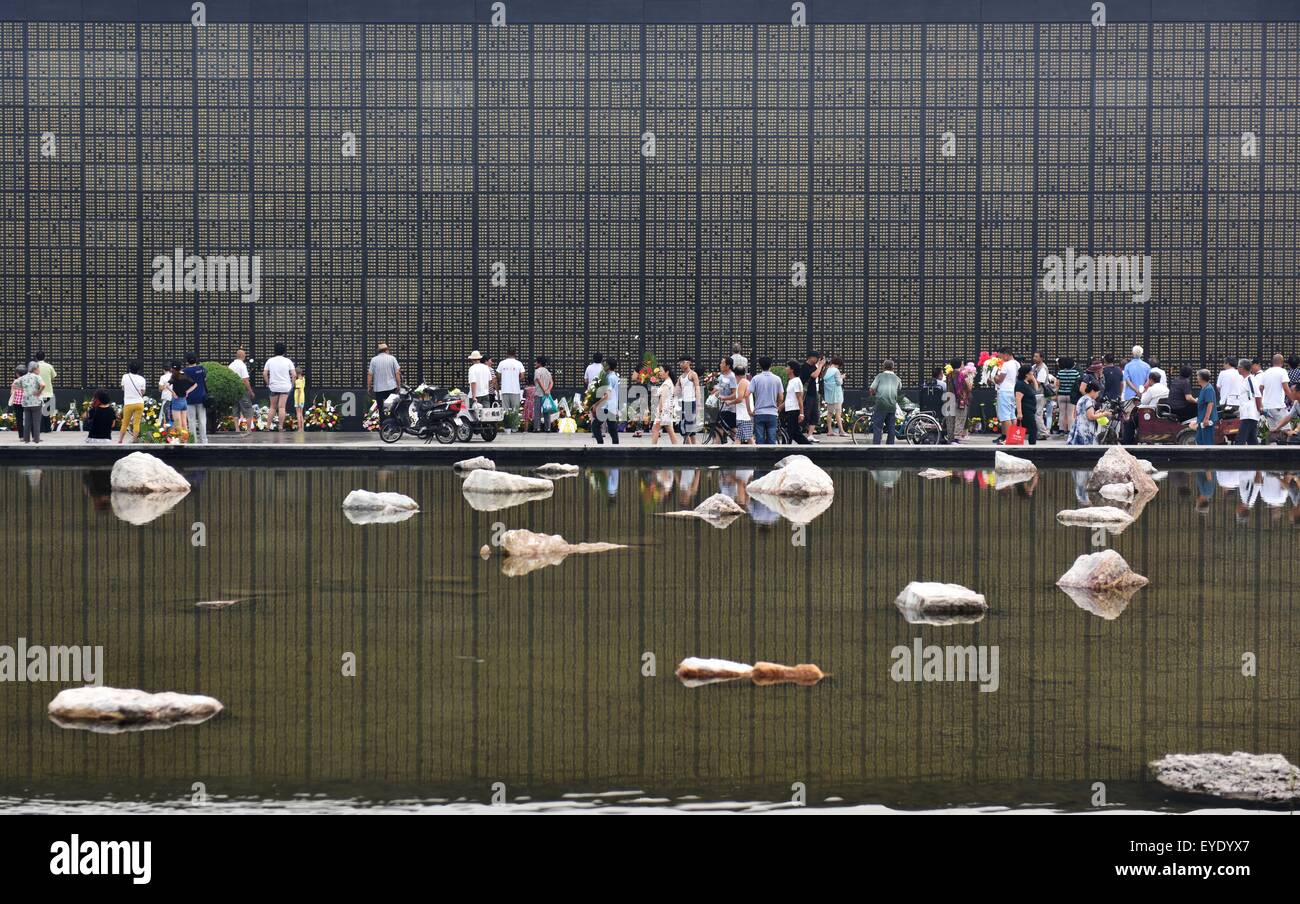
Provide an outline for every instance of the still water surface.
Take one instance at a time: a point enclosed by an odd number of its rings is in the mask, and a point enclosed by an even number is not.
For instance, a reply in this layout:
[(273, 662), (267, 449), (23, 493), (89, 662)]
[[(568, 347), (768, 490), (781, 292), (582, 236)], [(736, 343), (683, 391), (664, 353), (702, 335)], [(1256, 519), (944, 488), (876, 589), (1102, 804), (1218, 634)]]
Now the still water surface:
[[(1294, 603), (1300, 495), (1285, 474), (1173, 472), (1133, 526), (1106, 541), (1152, 581), (1119, 612), (1093, 613), (1053, 586), (1077, 555), (1097, 549), (1092, 531), (1057, 525), (1055, 512), (1079, 505), (1081, 473), (1044, 471), (1036, 481), (999, 490), (984, 471), (929, 482), (908, 471), (832, 469), (837, 491), (831, 506), (803, 527), (750, 499), (749, 514), (724, 529), (655, 514), (692, 506), (718, 490), (743, 497), (748, 472), (720, 469), (593, 469), (557, 482), (551, 498), (497, 511), (475, 510), (450, 468), (193, 470), (194, 491), (166, 511), (140, 512), (113, 503), (106, 470), (0, 468), (0, 529), (7, 567), (0, 593), (0, 644), (102, 644), (106, 685), (210, 694), (227, 708), (207, 724), (112, 736), (55, 727), (44, 710), (63, 683), (0, 682), (0, 810), (185, 809), (200, 789), (217, 809), (423, 808), (448, 801), (466, 807), (500, 798), (535, 808), (778, 806), (804, 788), (809, 806), (880, 805), (908, 810), (959, 807), (1090, 809), (1101, 781), (1110, 807), (1183, 810), (1204, 804), (1170, 797), (1149, 781), (1144, 764), (1167, 753), (1240, 750), (1300, 755), (1300, 616)], [(672, 671), (685, 656), (815, 663), (832, 676), (816, 687), (681, 686)], [(503, 526), (627, 544), (626, 550), (577, 557), (516, 577), (477, 553)], [(972, 681), (894, 681), (895, 648), (922, 643), (998, 650), (996, 691)], [(905, 584), (917, 579), (958, 582), (986, 594), (992, 611), (978, 624), (910, 625), (892, 603)], [(405, 492), (423, 511), (401, 524), (353, 525), (339, 506), (353, 488)], [(196, 609), (197, 601), (246, 599), (225, 609)], [(355, 677), (343, 674), (346, 654), (355, 656)], [(1243, 657), (1258, 664), (1255, 676), (1243, 676)]]

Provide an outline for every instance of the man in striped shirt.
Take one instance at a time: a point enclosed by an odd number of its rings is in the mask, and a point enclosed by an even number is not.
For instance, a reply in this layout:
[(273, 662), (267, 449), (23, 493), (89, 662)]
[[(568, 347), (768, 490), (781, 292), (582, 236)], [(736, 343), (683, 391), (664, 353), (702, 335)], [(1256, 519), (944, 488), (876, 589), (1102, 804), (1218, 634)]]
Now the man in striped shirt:
[(1074, 420), (1077, 402), (1076, 391), (1083, 374), (1075, 365), (1073, 358), (1062, 357), (1057, 360), (1057, 383), (1058, 421), (1057, 428), (1052, 432), (1068, 435)]

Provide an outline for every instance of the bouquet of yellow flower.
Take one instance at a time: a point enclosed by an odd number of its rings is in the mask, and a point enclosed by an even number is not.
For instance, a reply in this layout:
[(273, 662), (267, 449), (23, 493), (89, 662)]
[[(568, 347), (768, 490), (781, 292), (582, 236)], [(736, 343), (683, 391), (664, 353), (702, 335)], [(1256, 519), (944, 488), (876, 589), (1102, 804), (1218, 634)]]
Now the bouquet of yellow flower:
[(364, 430), (373, 432), (379, 430), (379, 425), (380, 417), (377, 403), (373, 402), (363, 420), (362, 425)]
[(173, 425), (162, 430), (160, 434), (162, 442), (168, 445), (176, 445), (187, 444), (190, 439), (190, 432)]

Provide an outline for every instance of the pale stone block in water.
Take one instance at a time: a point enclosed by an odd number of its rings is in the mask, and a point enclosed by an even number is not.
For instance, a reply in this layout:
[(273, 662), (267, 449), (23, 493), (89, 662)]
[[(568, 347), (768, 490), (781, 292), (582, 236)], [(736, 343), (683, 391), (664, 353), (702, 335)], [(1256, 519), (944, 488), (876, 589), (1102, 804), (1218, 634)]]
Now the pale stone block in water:
[(1133, 499), (1136, 494), (1134, 486), (1130, 481), (1125, 483), (1107, 484), (1102, 486), (1099, 491), (1100, 495), (1105, 498), (1120, 501), (1125, 501)]
[(918, 476), (922, 478), (931, 479), (940, 479), (949, 477), (953, 474), (951, 471), (932, 468), (928, 468), (919, 472)]
[(827, 676), (816, 665), (803, 663), (793, 666), (761, 661), (753, 665), (720, 659), (690, 657), (681, 661), (676, 670), (676, 676), (686, 687), (697, 687), (722, 682), (750, 678), (755, 685), (764, 686), (787, 683), (794, 683), (803, 686), (814, 685)]
[(531, 477), (493, 470), (474, 469), (461, 487), (464, 491), (488, 493), (536, 493), (553, 491), (554, 485), (550, 479)]
[(472, 458), (457, 461), (453, 466), (455, 470), (460, 471), (487, 470), (497, 470), (494, 461), (484, 456), (477, 456)]
[(982, 619), (988, 609), (985, 596), (961, 585), (941, 582), (914, 581), (906, 585), (894, 601), (909, 623), (932, 624), (940, 625), (977, 622)]
[(143, 493), (126, 491), (116, 491), (111, 494), (110, 501), (114, 515), (125, 522), (138, 526), (150, 523), (168, 513), (188, 495), (189, 489)]
[(1031, 461), (998, 450), (995, 454), (995, 471), (1009, 473), (1024, 473), (1037, 471), (1037, 466)]
[(721, 493), (716, 493), (706, 499), (693, 509), (662, 513), (657, 513), (664, 517), (692, 518), (706, 521), (715, 527), (724, 528), (734, 522), (736, 518), (746, 513), (744, 509), (730, 497)]
[(565, 463), (550, 462), (533, 468), (533, 473), (540, 475), (544, 477), (554, 479), (578, 475), (580, 471), (579, 466)]
[(187, 491), (191, 488), (188, 481), (172, 467), (153, 455), (142, 452), (133, 452), (115, 462), (111, 475), (111, 487), (114, 492), (142, 493)]
[(1235, 752), (1230, 755), (1215, 753), (1193, 754), (1171, 754), (1149, 764), (1158, 782), (1171, 790), (1188, 794), (1272, 804), (1300, 803), (1300, 769), (1293, 765), (1281, 754), (1255, 754)]
[(788, 456), (777, 462), (776, 469), (747, 483), (748, 491), (780, 496), (834, 495), (834, 483), (829, 474), (805, 456), (796, 454)]
[(374, 492), (362, 490), (352, 490), (345, 499), (342, 506), (346, 509), (395, 509), (413, 511), (419, 511), (419, 504), (412, 498), (399, 493), (391, 492)]
[(173, 692), (149, 693), (141, 690), (90, 686), (62, 690), (47, 707), (51, 719), (62, 727), (81, 728), (103, 732), (110, 732), (164, 728), (180, 724), (198, 724), (219, 713), (224, 707), (218, 700), (208, 696), (179, 694)]
[(1056, 516), (1059, 523), (1069, 526), (1102, 527), (1117, 534), (1134, 521), (1130, 515), (1118, 508), (1111, 506), (1092, 506), (1078, 509), (1059, 511)]

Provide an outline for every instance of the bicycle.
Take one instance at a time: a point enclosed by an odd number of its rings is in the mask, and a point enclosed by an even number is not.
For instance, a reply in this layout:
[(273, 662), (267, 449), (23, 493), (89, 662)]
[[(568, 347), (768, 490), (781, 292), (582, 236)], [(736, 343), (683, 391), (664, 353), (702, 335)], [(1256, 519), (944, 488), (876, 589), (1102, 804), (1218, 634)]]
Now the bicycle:
[[(934, 415), (916, 408), (912, 408), (905, 412), (901, 421), (896, 416), (893, 427), (895, 437), (915, 445), (929, 445), (940, 444), (945, 441), (945, 433), (942, 425)], [(860, 413), (853, 421), (850, 433), (854, 444), (870, 444), (874, 439), (872, 427), (872, 413)]]

